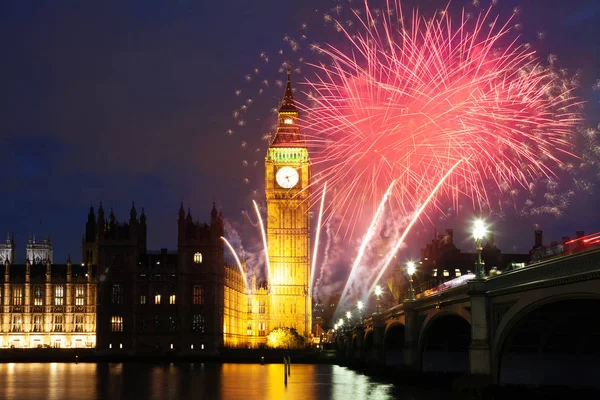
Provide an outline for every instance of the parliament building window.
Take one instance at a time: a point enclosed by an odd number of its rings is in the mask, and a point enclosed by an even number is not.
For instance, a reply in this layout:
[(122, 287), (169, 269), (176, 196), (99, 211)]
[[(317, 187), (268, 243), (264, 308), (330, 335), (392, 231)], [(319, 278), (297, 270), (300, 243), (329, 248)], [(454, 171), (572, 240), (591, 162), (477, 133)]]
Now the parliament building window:
[(23, 304), (23, 288), (20, 286), (14, 286), (12, 292), (13, 290), (13, 305), (16, 306), (22, 306)]
[(140, 304), (145, 305), (146, 303), (146, 295), (140, 295)]
[(259, 305), (259, 314), (265, 314), (266, 310), (265, 309), (265, 302), (264, 300), (260, 300)]
[(84, 297), (84, 287), (82, 286), (76, 286), (75, 290), (76, 294), (75, 303), (76, 306), (83, 306), (85, 302)]
[(156, 305), (160, 305), (161, 303), (161, 294), (157, 292), (156, 292), (154, 296), (154, 304)]
[(175, 305), (176, 303), (176, 296), (175, 294), (171, 294), (169, 297), (169, 304), (171, 305)]
[(33, 318), (33, 332), (42, 332), (42, 315), (34, 315)]
[(61, 315), (55, 315), (54, 318), (54, 327), (53, 331), (56, 332), (63, 332), (63, 316)]
[(112, 287), (112, 304), (122, 304), (123, 290), (120, 284), (114, 284)]
[(202, 254), (198, 252), (194, 254), (194, 263), (197, 264), (201, 264), (202, 262)]
[(120, 316), (112, 316), (111, 319), (111, 332), (123, 332), (123, 318)]
[(265, 336), (265, 322), (259, 322), (258, 325), (258, 332), (259, 336)]
[(75, 317), (75, 332), (83, 332), (84, 330), (84, 316), (82, 315), (78, 315), (76, 316)]
[(202, 286), (200, 285), (194, 285), (193, 288), (193, 304), (196, 305), (203, 305), (204, 303), (204, 290)]
[(42, 306), (43, 304), (43, 291), (41, 286), (35, 286), (34, 289), (34, 306)]
[(22, 330), (22, 316), (20, 315), (13, 315), (13, 321), (12, 332), (21, 332)]
[[(56, 286), (55, 289), (55, 305), (60, 306), (64, 305), (64, 286)], [(62, 326), (62, 321), (61, 323), (61, 328)]]
[(203, 314), (194, 314), (192, 320), (192, 330), (193, 332), (197, 332), (204, 333), (205, 327), (205, 319)]
[(247, 330), (247, 335), (250, 336), (252, 335), (252, 327), (251, 323), (248, 323)]

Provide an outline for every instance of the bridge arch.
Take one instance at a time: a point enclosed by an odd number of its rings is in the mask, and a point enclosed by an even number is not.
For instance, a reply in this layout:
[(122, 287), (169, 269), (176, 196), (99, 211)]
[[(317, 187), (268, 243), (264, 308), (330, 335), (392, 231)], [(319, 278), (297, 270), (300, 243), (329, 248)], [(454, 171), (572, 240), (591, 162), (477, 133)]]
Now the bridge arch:
[(419, 345), (420, 363), (422, 372), (467, 372), (469, 367), (469, 347), (471, 339), (471, 321), (461, 314), (453, 312), (440, 312), (429, 319), (423, 328), (420, 336)]
[(350, 357), (356, 359), (360, 359), (361, 354), (359, 353), (361, 352), (360, 345), (361, 339), (358, 334), (354, 332), (352, 335), (351, 340), (351, 346)]
[(597, 379), (597, 360), (600, 355), (600, 319), (595, 317), (600, 307), (600, 295), (595, 293), (579, 293), (548, 296), (520, 309), (514, 310), (508, 320), (503, 321), (502, 328), (498, 330), (494, 346), (493, 363), (497, 381), (501, 384), (541, 384), (579, 386), (594, 386), (600, 389), (600, 383)]
[(364, 353), (365, 361), (367, 364), (379, 361), (374, 344), (374, 332), (371, 328), (365, 332), (364, 341)]
[(404, 364), (405, 327), (405, 325), (399, 322), (395, 322), (388, 326), (384, 334), (384, 341), (383, 354), (384, 366), (403, 366)]

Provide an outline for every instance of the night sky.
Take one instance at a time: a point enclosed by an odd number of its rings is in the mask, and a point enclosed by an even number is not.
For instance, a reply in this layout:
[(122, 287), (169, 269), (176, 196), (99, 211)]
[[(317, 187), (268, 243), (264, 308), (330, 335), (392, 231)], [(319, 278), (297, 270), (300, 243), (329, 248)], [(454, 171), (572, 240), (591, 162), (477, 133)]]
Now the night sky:
[[(323, 29), (323, 16), (334, 3), (325, 0), (291, 1), (184, 1), (33, 1), (21, 0), (0, 2), (0, 155), (2, 170), (0, 189), (0, 232), (14, 232), (17, 245), (17, 262), (23, 263), (28, 233), (53, 235), (55, 263), (64, 262), (70, 252), (74, 262), (81, 259), (81, 240), (90, 203), (96, 208), (102, 200), (107, 214), (113, 205), (118, 220), (126, 220), (134, 200), (139, 214), (143, 206), (148, 217), (148, 248), (176, 248), (176, 217), (180, 202), (191, 206), (194, 218), (208, 220), (213, 199), (234, 227), (249, 226), (241, 211), (251, 209), (252, 189), (261, 189), (266, 142), (260, 139), (275, 120), (270, 108), (276, 107), (284, 90), (272, 85), (262, 96), (256, 96), (243, 128), (236, 125), (231, 112), (241, 103), (234, 91), (252, 85), (243, 78), (257, 67), (271, 80), (285, 78), (276, 70), (283, 57), (297, 59), (283, 39), (285, 34), (298, 35), (300, 25), (306, 21), (311, 40), (335, 42), (336, 36)], [(555, 53), (561, 66), (582, 72), (579, 96), (587, 102), (585, 110), (587, 124), (595, 128), (600, 119), (600, 91), (593, 89), (600, 76), (600, 2), (596, 0), (498, 0), (497, 11), (506, 16), (518, 5), (523, 38), (531, 41), (542, 57)], [(509, 214), (496, 222), (496, 241), (504, 252), (527, 251), (532, 245), (534, 227), (544, 229), (546, 241), (554, 240), (580, 229), (589, 232), (600, 230), (597, 189), (595, 194), (578, 193), (563, 217), (519, 217)], [(465, 222), (474, 214), (470, 211), (437, 223), (437, 230), (453, 227), (460, 242), (465, 234)], [(431, 237), (432, 224), (420, 227), (412, 239), (419, 246)], [(446, 3), (442, 1), (420, 1), (424, 13)], [(243, 167), (242, 160), (259, 160), (257, 168)], [(455, 0), (451, 7), (471, 6), (471, 1)], [(272, 55), (268, 65), (258, 56), (264, 51)], [(538, 32), (545, 32), (544, 41), (536, 40)]]

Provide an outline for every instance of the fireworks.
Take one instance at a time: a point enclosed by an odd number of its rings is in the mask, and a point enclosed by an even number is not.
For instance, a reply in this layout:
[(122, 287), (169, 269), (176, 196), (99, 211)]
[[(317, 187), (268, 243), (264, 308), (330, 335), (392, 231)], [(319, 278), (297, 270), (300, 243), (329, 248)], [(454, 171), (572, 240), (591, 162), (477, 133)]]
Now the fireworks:
[(466, 195), (476, 209), (486, 209), (501, 196), (510, 197), (511, 189), (518, 187), (526, 189), (531, 182), (554, 176), (565, 158), (574, 159), (571, 134), (580, 122), (579, 103), (571, 93), (572, 85), (558, 73), (540, 64), (534, 52), (510, 37), (512, 17), (503, 23), (488, 10), (469, 19), (464, 12), (457, 24), (445, 9), (427, 20), (414, 12), (412, 19), (404, 18), (400, 4), (391, 5), (386, 12), (373, 13), (367, 3), (362, 17), (358, 16), (359, 32), (343, 31), (347, 42), (337, 48), (331, 45), (319, 47), (330, 61), (316, 65), (317, 77), (309, 81), (310, 101), (303, 105), (304, 122), (320, 182), (326, 180), (344, 196), (337, 196), (333, 208), (342, 212), (348, 222), (352, 222), (364, 213), (367, 205), (376, 204), (392, 181), (397, 180), (390, 202), (393, 212), (411, 216), (451, 167), (462, 160), (431, 203), (438, 208), (444, 195), (456, 205)]
[[(308, 81), (303, 91), (307, 100), (300, 102), (303, 131), (307, 138), (314, 167), (314, 203), (320, 200), (323, 211), (324, 188), (318, 182), (328, 182), (330, 193), (325, 215), (320, 211), (317, 231), (321, 229), (321, 216), (327, 228), (328, 240), (322, 262), (327, 264), (331, 221), (342, 221), (331, 230), (345, 229), (345, 235), (364, 234), (342, 297), (364, 296), (377, 283), (399, 250), (412, 227), (422, 218), (431, 218), (430, 210), (451, 213), (468, 205), (476, 210), (503, 213), (505, 207), (530, 215), (547, 214), (560, 215), (570, 202), (574, 192), (568, 188), (559, 188), (559, 174), (596, 166), (600, 151), (593, 134), (573, 136), (581, 122), (580, 103), (572, 93), (578, 84), (566, 71), (557, 69), (558, 61), (556, 55), (538, 56), (529, 43), (519, 42), (518, 8), (506, 21), (494, 15), (491, 7), (482, 10), (479, 1), (472, 1), (475, 11), (457, 14), (448, 8), (432, 12), (426, 18), (415, 12), (405, 15), (398, 1), (389, 0), (384, 8), (373, 8), (366, 0), (362, 9), (338, 6), (326, 10), (322, 21), (338, 34), (332, 39), (335, 45), (308, 40), (307, 25), (303, 23), (301, 40), (284, 35), (285, 47), (272, 55), (271, 67), (284, 73), (283, 62), (296, 57)], [(273, 76), (260, 76), (256, 72), (246, 75), (245, 93), (279, 96), (283, 81)], [(233, 113), (239, 131), (247, 130), (248, 110), (254, 101), (247, 101)], [(312, 259), (310, 291), (315, 283), (319, 232)], [(387, 244), (381, 245), (376, 234), (383, 224), (388, 224)], [(357, 220), (374, 216), (372, 226), (363, 232)], [(591, 190), (590, 184), (584, 180), (575, 180), (578, 190)], [(574, 149), (582, 139), (589, 144), (582, 154)], [(267, 247), (263, 224), (260, 220), (265, 254)], [(262, 65), (270, 60), (263, 51), (260, 56)], [(264, 133), (261, 139), (270, 141), (271, 133)], [(253, 147), (242, 141), (242, 147), (251, 151)], [(267, 276), (271, 274), (267, 253)], [(303, 49), (302, 57), (291, 55)], [(250, 165), (246, 159), (241, 167)]]
[(225, 237), (221, 236), (221, 238), (228, 248), (232, 254), (237, 265), (239, 269), (244, 282), (244, 286), (246, 290), (251, 290), (248, 286), (246, 275), (246, 272), (245, 272), (241, 262), (238, 257), (234, 249), (230, 243)]
[(315, 272), (316, 263), (318, 252), (318, 247), (320, 238), (320, 234), (324, 204), (325, 199), (327, 182), (325, 182), (323, 188), (320, 205), (318, 217), (317, 228), (315, 239), (315, 243), (313, 249), (313, 255), (310, 272), (309, 292), (309, 296), (312, 296), (312, 293), (314, 293), (313, 288)]

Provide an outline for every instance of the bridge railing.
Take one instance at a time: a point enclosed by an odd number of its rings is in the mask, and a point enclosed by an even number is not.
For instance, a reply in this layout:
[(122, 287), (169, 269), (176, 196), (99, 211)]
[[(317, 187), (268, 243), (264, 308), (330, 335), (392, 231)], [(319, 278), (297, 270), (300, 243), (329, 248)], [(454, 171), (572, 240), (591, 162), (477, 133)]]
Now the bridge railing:
[(518, 269), (506, 272), (496, 276), (488, 278), (487, 283), (487, 289), (490, 291), (507, 289), (530, 284), (536, 282), (540, 282), (563, 277), (568, 277), (600, 270), (600, 247), (589, 251), (556, 257), (543, 261)]

